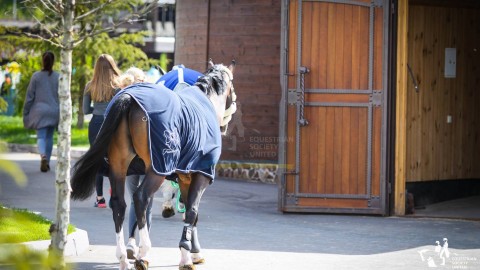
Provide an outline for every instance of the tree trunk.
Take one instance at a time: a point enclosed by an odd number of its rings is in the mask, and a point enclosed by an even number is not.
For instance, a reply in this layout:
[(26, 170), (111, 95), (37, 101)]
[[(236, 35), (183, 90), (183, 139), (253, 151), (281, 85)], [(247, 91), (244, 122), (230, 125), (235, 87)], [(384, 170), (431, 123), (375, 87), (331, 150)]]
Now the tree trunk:
[(71, 189), (70, 182), (70, 165), (71, 159), (70, 155), (71, 139), (72, 108), (71, 91), (72, 53), (73, 15), (75, 0), (67, 0), (63, 17), (64, 24), (63, 27), (63, 35), (61, 55), (61, 65), (59, 86), (60, 120), (58, 128), (57, 158), (56, 177), (56, 221), (51, 231), (52, 239), (51, 247), (55, 254), (61, 255), (59, 264), (63, 266), (65, 265), (63, 254), (67, 239), (67, 230), (69, 223), (70, 201), (70, 193)]

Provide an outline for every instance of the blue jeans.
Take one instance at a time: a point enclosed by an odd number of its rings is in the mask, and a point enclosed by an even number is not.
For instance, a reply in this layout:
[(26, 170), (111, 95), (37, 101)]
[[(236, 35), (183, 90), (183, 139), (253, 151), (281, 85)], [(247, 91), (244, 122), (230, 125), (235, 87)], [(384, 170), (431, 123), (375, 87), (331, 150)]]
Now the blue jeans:
[(37, 142), (38, 150), (41, 156), (45, 156), (48, 162), (50, 162), (53, 146), (53, 137), (55, 129), (54, 125), (49, 127), (45, 127), (43, 128), (37, 129)]
[[(88, 136), (90, 145), (94, 143), (96, 137), (102, 125), (104, 120), (104, 116), (102, 115), (96, 115), (94, 114), (89, 124)], [(96, 190), (97, 196), (102, 197), (103, 195), (103, 177), (101, 174), (97, 174), (96, 177)]]
[[(145, 178), (145, 175), (131, 175), (126, 177), (126, 185), (132, 198), (133, 196), (134, 192), (136, 191), (138, 187)], [(137, 223), (134, 205), (133, 198), (131, 200), (129, 215), (129, 235), (130, 239), (135, 237), (135, 231), (137, 227)], [(153, 203), (153, 196), (152, 199), (149, 203), (146, 209), (146, 218), (148, 231), (150, 231), (151, 224), (152, 218), (151, 210)]]

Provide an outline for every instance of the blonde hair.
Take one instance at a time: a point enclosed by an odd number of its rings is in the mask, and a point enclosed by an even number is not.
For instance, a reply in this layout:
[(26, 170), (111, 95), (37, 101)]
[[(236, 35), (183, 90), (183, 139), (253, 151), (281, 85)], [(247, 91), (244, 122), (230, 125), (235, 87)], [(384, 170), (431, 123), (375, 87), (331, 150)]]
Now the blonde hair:
[(89, 83), (87, 90), (90, 94), (91, 97), (94, 102), (106, 102), (110, 101), (115, 94), (116, 90), (115, 81), (121, 73), (114, 60), (113, 57), (107, 54), (101, 54), (98, 58), (95, 64), (93, 76), (92, 80)]
[(144, 71), (136, 67), (131, 67), (128, 69), (121, 75), (116, 79), (116, 85), (120, 88), (122, 89), (130, 85), (135, 83), (144, 82), (146, 78)]

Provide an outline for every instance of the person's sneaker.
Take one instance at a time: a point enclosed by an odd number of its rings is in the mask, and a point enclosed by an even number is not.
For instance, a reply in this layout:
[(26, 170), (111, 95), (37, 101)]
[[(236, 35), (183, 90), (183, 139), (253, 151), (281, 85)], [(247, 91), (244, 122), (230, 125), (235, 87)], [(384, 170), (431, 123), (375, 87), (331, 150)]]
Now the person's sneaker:
[(103, 198), (99, 200), (97, 199), (95, 203), (94, 202), (94, 207), (102, 208), (106, 208), (106, 203), (104, 198)]
[(129, 241), (126, 247), (127, 254), (127, 258), (131, 260), (135, 260), (138, 252), (138, 248), (135, 243), (134, 241)]
[(47, 158), (44, 156), (42, 156), (41, 159), (41, 164), (40, 168), (41, 172), (45, 172), (49, 171), (50, 168), (48, 162)]

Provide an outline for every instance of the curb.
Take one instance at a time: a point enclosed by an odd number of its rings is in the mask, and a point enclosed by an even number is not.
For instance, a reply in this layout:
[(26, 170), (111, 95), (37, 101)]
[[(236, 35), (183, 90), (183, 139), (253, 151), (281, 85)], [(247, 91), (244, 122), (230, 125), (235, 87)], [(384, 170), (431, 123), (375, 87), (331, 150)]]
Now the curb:
[[(12, 152), (22, 152), (37, 153), (38, 155), (38, 149), (36, 145), (35, 145), (9, 143), (8, 144), (8, 150)], [(70, 152), (71, 158), (77, 159), (81, 157), (88, 149), (88, 147), (74, 147), (76, 148), (71, 147)], [(55, 145), (52, 152), (52, 156), (57, 156), (57, 148)]]
[[(64, 256), (77, 256), (81, 254), (86, 251), (89, 247), (89, 243), (88, 234), (85, 230), (83, 230), (76, 228), (76, 231), (72, 233), (67, 236), (67, 242), (64, 248)], [(42, 240), (38, 241), (33, 241), (20, 243), (26, 246), (30, 249), (36, 251), (44, 251), (48, 250), (49, 246), (50, 246), (51, 240)]]

